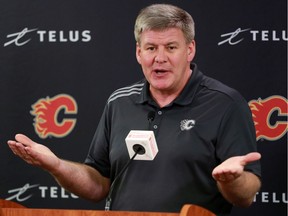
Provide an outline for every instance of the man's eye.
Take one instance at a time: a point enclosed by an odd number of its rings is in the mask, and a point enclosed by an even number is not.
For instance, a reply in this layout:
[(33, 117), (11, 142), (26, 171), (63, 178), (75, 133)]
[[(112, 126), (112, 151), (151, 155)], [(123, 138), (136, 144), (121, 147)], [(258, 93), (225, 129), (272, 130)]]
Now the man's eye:
[(176, 49), (176, 46), (169, 46), (168, 48), (169, 50), (173, 50)]
[(148, 50), (152, 51), (156, 49), (153, 47), (147, 47), (147, 51)]

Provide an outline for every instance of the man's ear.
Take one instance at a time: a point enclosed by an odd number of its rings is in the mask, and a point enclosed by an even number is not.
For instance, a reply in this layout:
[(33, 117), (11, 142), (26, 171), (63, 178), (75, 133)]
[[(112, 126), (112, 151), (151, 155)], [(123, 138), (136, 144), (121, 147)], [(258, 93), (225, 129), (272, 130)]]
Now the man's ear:
[(194, 58), (196, 53), (196, 43), (194, 39), (188, 46), (188, 58), (187, 60), (191, 62)]
[(141, 64), (141, 49), (139, 44), (137, 41), (136, 46), (136, 58), (139, 64)]

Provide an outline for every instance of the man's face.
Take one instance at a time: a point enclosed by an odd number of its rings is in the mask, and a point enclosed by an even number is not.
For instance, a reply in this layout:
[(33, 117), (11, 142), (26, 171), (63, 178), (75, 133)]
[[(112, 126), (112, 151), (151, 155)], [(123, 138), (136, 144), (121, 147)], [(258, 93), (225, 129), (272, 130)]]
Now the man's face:
[(137, 60), (142, 67), (144, 75), (150, 84), (150, 90), (152, 94), (157, 92), (159, 94), (179, 94), (184, 87), (191, 74), (190, 69), (190, 63), (193, 59), (195, 55), (195, 43), (194, 41), (189, 44), (186, 43), (183, 33), (179, 28), (168, 28), (167, 30), (161, 31), (153, 31), (155, 30), (144, 31), (141, 35), (141, 43), (137, 44), (136, 53)]

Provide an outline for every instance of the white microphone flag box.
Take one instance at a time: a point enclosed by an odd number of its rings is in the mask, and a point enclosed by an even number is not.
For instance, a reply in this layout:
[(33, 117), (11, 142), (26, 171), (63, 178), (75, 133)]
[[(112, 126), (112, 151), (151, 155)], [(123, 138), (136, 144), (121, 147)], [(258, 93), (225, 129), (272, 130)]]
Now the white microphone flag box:
[(125, 139), (130, 159), (134, 156), (135, 152), (133, 148), (134, 145), (140, 145), (145, 149), (145, 153), (143, 154), (139, 154), (133, 159), (136, 160), (153, 160), (157, 154), (158, 153), (158, 149), (155, 137), (153, 131), (143, 130), (131, 130)]

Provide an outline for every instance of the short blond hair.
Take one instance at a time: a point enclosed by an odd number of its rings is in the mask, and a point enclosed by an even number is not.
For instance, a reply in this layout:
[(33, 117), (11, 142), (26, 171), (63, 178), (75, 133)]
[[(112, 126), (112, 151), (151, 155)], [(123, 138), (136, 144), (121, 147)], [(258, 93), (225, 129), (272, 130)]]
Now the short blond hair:
[(195, 26), (194, 21), (192, 17), (189, 13), (182, 9), (176, 6), (168, 4), (154, 4), (142, 9), (137, 16), (134, 28), (134, 34), (136, 42), (140, 43), (141, 33), (147, 30), (163, 30), (175, 27), (181, 29), (184, 35), (187, 44), (193, 42), (195, 35)]

